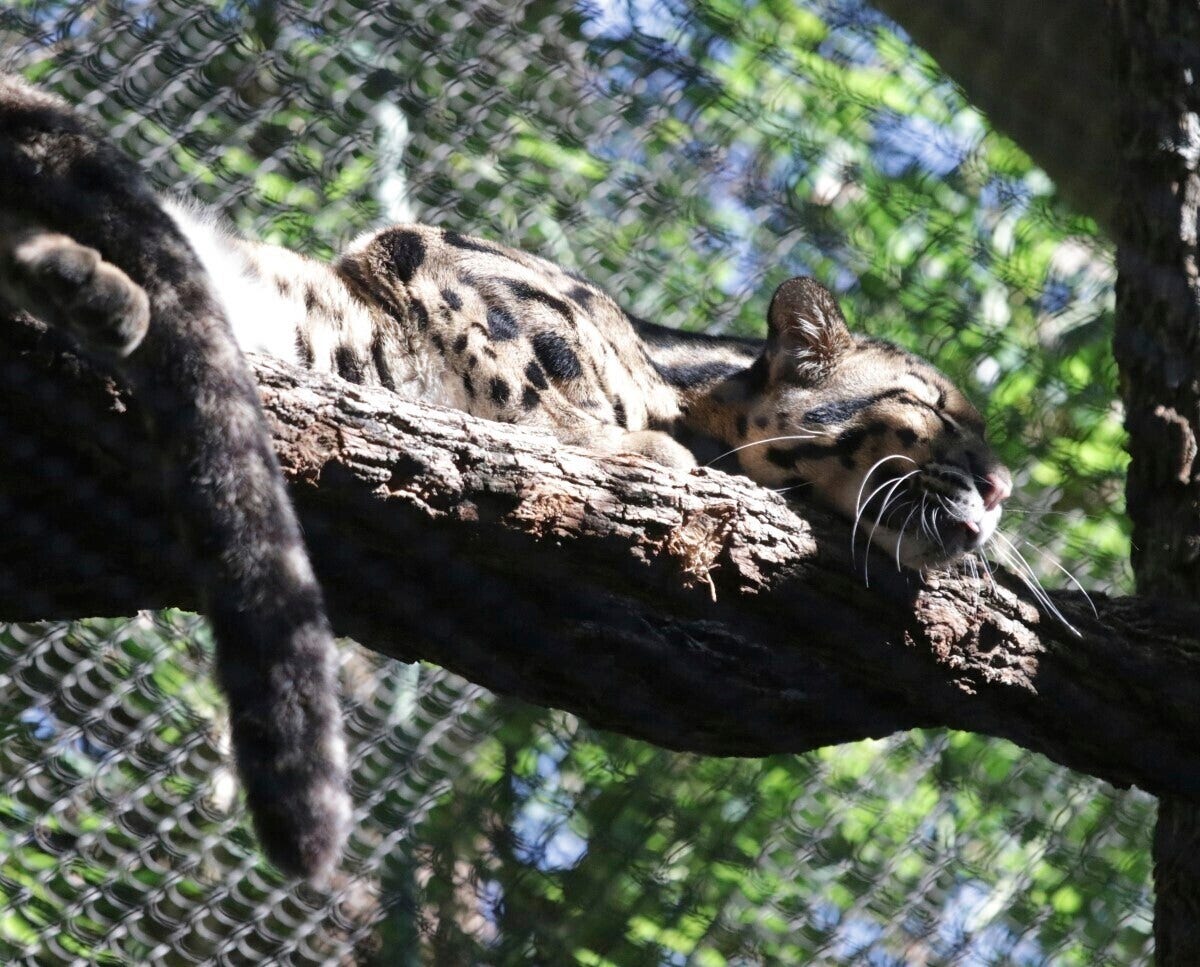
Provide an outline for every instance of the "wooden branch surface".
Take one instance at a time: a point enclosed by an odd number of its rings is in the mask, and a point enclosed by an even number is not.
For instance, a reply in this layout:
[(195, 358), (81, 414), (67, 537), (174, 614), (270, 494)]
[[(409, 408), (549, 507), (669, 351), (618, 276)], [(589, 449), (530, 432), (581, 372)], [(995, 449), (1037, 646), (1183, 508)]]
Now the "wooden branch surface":
[[(599, 458), (536, 431), (494, 424), (258, 358), (253, 363), (337, 630), (386, 655), (434, 661), (498, 692), (573, 711), (594, 724), (673, 748), (725, 756), (795, 752), (914, 727), (947, 726), (1001, 736), (1107, 780), (1200, 800), (1200, 644), (1200, 608), (1133, 598), (1097, 598), (1098, 619), (1076, 594), (1054, 595), (1081, 637), (1044, 615), (1004, 576), (995, 590), (957, 574), (921, 581), (878, 554), (870, 562), (871, 588), (864, 587), (862, 558), (850, 561), (848, 525), (817, 510), (798, 511), (748, 480), (704, 470), (682, 475), (631, 457)], [(0, 336), (0, 436), (8, 456), (0, 467), (0, 615), (12, 621), (131, 613), (142, 608), (199, 606), (188, 579), (188, 559), (175, 542), (139, 422), (112, 387), (13, 329)]]

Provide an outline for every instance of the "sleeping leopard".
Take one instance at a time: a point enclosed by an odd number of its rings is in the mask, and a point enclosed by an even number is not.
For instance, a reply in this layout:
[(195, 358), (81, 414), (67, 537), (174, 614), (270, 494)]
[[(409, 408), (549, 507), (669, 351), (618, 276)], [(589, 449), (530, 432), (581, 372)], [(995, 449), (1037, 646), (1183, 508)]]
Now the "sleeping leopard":
[(564, 441), (607, 453), (631, 452), (679, 469), (715, 462), (780, 491), (801, 488), (867, 527), (865, 536), (911, 569), (946, 565), (984, 546), (995, 530), (1012, 479), (986, 443), (981, 417), (957, 388), (928, 363), (889, 343), (850, 333), (832, 294), (809, 277), (780, 284), (768, 304), (766, 341), (683, 333), (629, 315), (597, 286), (538, 257), (451, 230), (417, 225), (390, 228), (362, 238), (332, 265), (236, 237), (204, 215), (156, 198), (136, 165), (63, 101), (0, 74), (0, 313), (11, 324), (61, 328), (98, 364), (115, 369), (139, 396), (181, 526), (199, 561), (197, 579), (217, 638), (216, 671), (229, 703), (235, 754), (260, 842), (282, 870), (321, 882), (334, 870), (352, 819), (336, 689), (336, 654), (322, 601), (241, 350), (271, 353), (293, 363), (490, 419), (542, 427)]
[(382, 386), (410, 399), (456, 408), (487, 419), (543, 427), (563, 441), (605, 452), (631, 451), (678, 469), (715, 462), (780, 491), (799, 488), (866, 526), (859, 529), (900, 563), (912, 568), (944, 566), (984, 546), (996, 528), (1012, 479), (986, 442), (983, 420), (959, 389), (929, 363), (888, 342), (851, 333), (832, 293), (810, 277), (793, 278), (777, 287), (768, 305), (766, 341), (680, 332), (630, 315), (600, 288), (542, 258), (457, 231), (423, 225), (398, 225), (360, 239), (332, 264), (233, 236), (204, 215), (172, 203), (171, 210), (219, 289), (242, 350), (263, 352), (355, 382)]

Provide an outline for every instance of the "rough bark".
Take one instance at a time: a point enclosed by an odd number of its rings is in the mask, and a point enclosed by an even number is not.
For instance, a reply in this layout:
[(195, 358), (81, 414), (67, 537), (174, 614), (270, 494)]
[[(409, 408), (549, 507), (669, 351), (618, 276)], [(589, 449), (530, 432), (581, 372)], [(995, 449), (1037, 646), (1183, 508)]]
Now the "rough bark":
[[(1133, 525), (1134, 568), (1140, 592), (1195, 601), (1200, 590), (1200, 467), (1196, 464), (1200, 406), (1200, 266), (1197, 230), (1200, 200), (1200, 7), (1195, 0), (1112, 0), (1117, 77), (1123, 91), (1122, 182), (1117, 218), (1117, 323), (1114, 348), (1121, 370), (1131, 457), (1126, 499)], [(1200, 964), (1200, 807), (1170, 795), (1162, 797), (1153, 849), (1157, 892), (1155, 920), (1156, 956), (1160, 965)]]
[[(996, 589), (954, 574), (919, 580), (877, 555), (871, 561), (871, 588), (864, 587), (862, 552), (851, 561), (847, 525), (809, 508), (802, 513), (749, 481), (706, 470), (682, 475), (631, 457), (600, 459), (534, 432), (398, 401), (393, 395), (258, 359), (254, 362), (282, 456), (338, 630), (385, 654), (435, 661), (497, 691), (574, 711), (595, 724), (674, 748), (730, 756), (794, 752), (919, 726), (948, 726), (1001, 736), (1110, 781), (1200, 800), (1200, 645), (1193, 639), (1200, 609), (1145, 600), (1097, 598), (1098, 619), (1076, 594), (1055, 597), (1080, 636), (1044, 615), (1004, 576)], [(0, 433), (10, 458), (0, 464), (5, 525), (0, 533), (0, 618), (24, 619), (124, 613), (161, 605), (195, 606), (184, 555), (173, 542), (134, 414), (113, 409), (113, 390), (87, 373), (61, 368), (50, 354), (21, 355), (12, 328), (0, 335), (0, 377), (10, 391), (0, 399)]]

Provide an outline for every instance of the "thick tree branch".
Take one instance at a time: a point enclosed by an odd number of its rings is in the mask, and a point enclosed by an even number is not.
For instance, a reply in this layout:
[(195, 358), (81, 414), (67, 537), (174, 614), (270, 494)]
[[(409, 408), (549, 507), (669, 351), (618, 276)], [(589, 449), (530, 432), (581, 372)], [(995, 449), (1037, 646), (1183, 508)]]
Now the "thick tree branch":
[[(674, 748), (737, 756), (793, 752), (918, 726), (949, 726), (1000, 736), (1110, 781), (1200, 799), (1200, 647), (1194, 637), (1200, 609), (1137, 599), (1097, 599), (1098, 620), (1075, 595), (1055, 596), (1081, 637), (1041, 613), (1004, 577), (994, 590), (960, 576), (942, 575), (923, 583), (873, 554), (870, 590), (862, 584), (863, 560), (850, 562), (847, 526), (815, 510), (799, 516), (781, 498), (745, 480), (706, 470), (683, 476), (632, 457), (601, 459), (534, 432), (400, 401), (390, 394), (258, 359), (254, 363), (336, 626), (378, 652), (406, 659), (426, 658), (498, 691), (576, 712), (595, 724)], [(0, 465), (4, 526), (0, 542), (0, 617), (27, 620), (131, 612), (147, 607), (198, 605), (187, 576), (187, 557), (174, 542), (134, 413), (114, 410), (115, 391), (87, 371), (75, 371), (30, 343), (28, 332), (10, 327), (1, 337), (0, 435), (9, 458)]]

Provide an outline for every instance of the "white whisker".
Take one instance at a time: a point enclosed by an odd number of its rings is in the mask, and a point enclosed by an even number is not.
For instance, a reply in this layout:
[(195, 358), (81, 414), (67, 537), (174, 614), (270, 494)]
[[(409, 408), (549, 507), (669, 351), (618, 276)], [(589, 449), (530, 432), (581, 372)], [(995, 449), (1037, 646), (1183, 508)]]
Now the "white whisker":
[(926, 519), (926, 514), (928, 499), (928, 494), (923, 492), (920, 508), (919, 522), (921, 526), (922, 532), (926, 537), (932, 540), (932, 535), (929, 528), (929, 525)]
[(983, 565), (993, 592), (996, 590), (995, 580), (993, 572), (984, 552), (984, 548), (981, 548), (978, 555), (980, 561)]
[(869, 480), (875, 471), (886, 462), (893, 459), (904, 460), (915, 465), (917, 462), (906, 456), (898, 454), (892, 454), (882, 458), (870, 467), (864, 476), (856, 497), (855, 508), (856, 506), (854, 525), (852, 529), (851, 544), (852, 564), (856, 556), (856, 534), (862, 515), (870, 501), (882, 488), (887, 486), (892, 481), (887, 481), (874, 491), (864, 503), (862, 497)]
[[(868, 538), (864, 572), (864, 578), (865, 586), (869, 587), (869, 572), (870, 546), (873, 542), (874, 536), (895, 496), (897, 488), (908, 479), (919, 472), (919, 469), (910, 472), (898, 478), (891, 484), (891, 488), (885, 496), (883, 503), (876, 517)], [(867, 502), (869, 506), (871, 497)]]
[(892, 488), (886, 496), (867, 541), (864, 559), (864, 583), (869, 588), (869, 574), (870, 546), (875, 532), (897, 486), (919, 471), (915, 470), (894, 480), (887, 480), (872, 492), (857, 510), (851, 536), (852, 556), (852, 564), (856, 554), (856, 535), (863, 515), (871, 502), (879, 492), (888, 487)]
[(936, 518), (940, 511), (944, 512), (944, 508), (935, 506), (930, 508), (930, 527), (931, 533), (934, 539), (943, 553), (947, 551), (944, 541), (941, 534), (936, 525)]
[(1005, 536), (997, 532), (992, 536), (1002, 543), (992, 544), (997, 551), (1003, 551), (1005, 560), (1048, 613), (1058, 619), (1061, 624), (1078, 637), (1083, 635), (1065, 617), (1041, 586), (1036, 574), (1020, 552)]
[(1099, 515), (1086, 514), (1079, 511), (1060, 511), (1044, 510), (1036, 508), (1013, 508), (1005, 507), (1004, 511), (1005, 515), (1019, 515), (1038, 518), (1053, 516), (1064, 517), (1081, 520), (1098, 521), (1102, 519)]
[(813, 485), (813, 481), (806, 481), (801, 483), (779, 488), (770, 488), (774, 493), (781, 494), (785, 493), (789, 491)]
[(795, 434), (773, 437), (755, 441), (736, 447), (711, 459), (704, 466), (709, 467), (714, 463), (726, 457), (738, 452), (752, 447), (776, 442), (799, 441), (807, 441), (829, 436), (829, 433), (815, 433), (807, 435), (799, 435)]
[(862, 500), (862, 496), (870, 478), (877, 469), (889, 460), (896, 459), (904, 460), (915, 465), (917, 462), (906, 456), (898, 454), (891, 454), (880, 459), (868, 470), (863, 479), (856, 497), (856, 511), (860, 512), (863, 505)]
[(901, 547), (905, 532), (914, 514), (917, 510), (917, 506), (915, 502), (912, 508), (900, 529), (897, 541), (895, 558), (898, 573), (901, 569), (901, 563), (900, 559)]
[(1026, 539), (1024, 543), (1036, 551), (1051, 564), (1064, 574), (1067, 578), (1081, 593), (1093, 611), (1094, 616), (1098, 618), (1098, 612), (1088, 592), (1072, 574), (1049, 554)]

